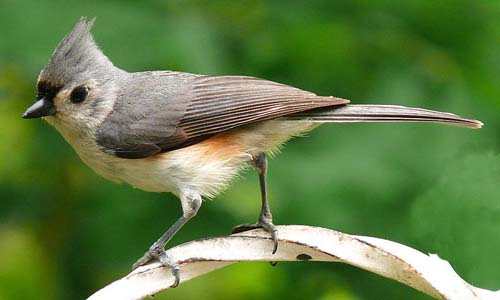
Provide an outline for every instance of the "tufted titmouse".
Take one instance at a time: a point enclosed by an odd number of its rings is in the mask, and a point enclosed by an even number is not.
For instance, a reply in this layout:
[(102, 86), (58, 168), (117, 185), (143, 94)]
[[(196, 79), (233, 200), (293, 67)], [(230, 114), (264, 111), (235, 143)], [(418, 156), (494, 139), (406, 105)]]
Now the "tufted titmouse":
[(129, 73), (118, 68), (98, 49), (90, 33), (93, 22), (82, 18), (59, 44), (38, 78), (36, 102), (24, 113), (23, 118), (43, 117), (63, 135), (87, 165), (104, 177), (115, 182), (124, 182), (146, 191), (174, 193), (180, 198), (183, 214), (149, 249), (135, 264), (134, 268), (156, 259), (171, 268), (176, 278), (175, 286), (179, 281), (179, 268), (165, 255), (164, 246), (188, 220), (195, 216), (202, 203), (202, 197), (215, 197), (248, 162), (254, 167), (259, 175), (262, 200), (262, 209), (257, 224), (237, 227), (236, 232), (255, 227), (262, 227), (269, 231), (274, 241), (273, 254), (277, 248), (277, 233), (273, 224), (266, 193), (266, 153), (273, 152), (288, 139), (313, 129), (324, 123), (381, 121), (426, 122), (439, 123), (479, 129), (483, 123), (448, 113), (391, 105), (348, 105), (349, 101), (341, 98), (320, 96), (286, 85), (247, 76), (209, 76), (169, 71), (154, 71)]

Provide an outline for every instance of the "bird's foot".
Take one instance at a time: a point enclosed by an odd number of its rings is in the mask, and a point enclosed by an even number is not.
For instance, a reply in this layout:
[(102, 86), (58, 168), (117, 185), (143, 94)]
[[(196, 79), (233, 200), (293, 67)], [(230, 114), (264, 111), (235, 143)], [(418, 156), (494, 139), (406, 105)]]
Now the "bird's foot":
[(132, 269), (134, 270), (139, 267), (145, 265), (154, 261), (159, 261), (163, 265), (170, 268), (173, 275), (175, 279), (173, 284), (169, 287), (173, 288), (177, 287), (180, 282), (179, 267), (175, 262), (171, 260), (169, 256), (167, 255), (165, 250), (161, 247), (151, 247), (141, 258), (134, 263)]
[(236, 226), (232, 229), (232, 233), (238, 233), (247, 231), (252, 230), (257, 228), (261, 228), (265, 230), (271, 234), (271, 237), (273, 241), (273, 249), (272, 254), (275, 254), (277, 250), (278, 246), (277, 230), (275, 225), (272, 223), (272, 219), (268, 218), (261, 217), (257, 223), (255, 224), (243, 224)]

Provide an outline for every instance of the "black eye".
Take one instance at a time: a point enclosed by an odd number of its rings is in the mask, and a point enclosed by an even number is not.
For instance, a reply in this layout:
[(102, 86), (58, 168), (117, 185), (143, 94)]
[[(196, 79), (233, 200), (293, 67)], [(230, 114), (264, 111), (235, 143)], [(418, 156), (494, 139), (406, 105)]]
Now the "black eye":
[(70, 98), (71, 102), (75, 103), (79, 103), (84, 101), (85, 100), (87, 96), (89, 91), (88, 87), (84, 86), (77, 86), (79, 87), (75, 87), (71, 93)]

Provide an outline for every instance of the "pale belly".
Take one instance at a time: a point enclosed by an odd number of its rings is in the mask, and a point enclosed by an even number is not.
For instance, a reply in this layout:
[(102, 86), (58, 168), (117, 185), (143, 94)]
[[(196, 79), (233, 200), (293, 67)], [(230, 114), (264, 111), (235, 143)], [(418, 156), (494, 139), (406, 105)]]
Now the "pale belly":
[(208, 197), (213, 197), (230, 182), (233, 177), (245, 166), (245, 163), (253, 157), (242, 148), (228, 151), (227, 147), (218, 149), (219, 139), (212, 139), (199, 144), (173, 151), (159, 154), (149, 158), (139, 159), (122, 159), (103, 153), (98, 155), (84, 151), (77, 151), (84, 162), (97, 173), (107, 179), (115, 182), (126, 183), (136, 188), (152, 192), (171, 192), (175, 194), (184, 189), (193, 189)]
[(194, 145), (173, 151), (162, 153), (149, 158), (139, 159), (123, 159), (102, 152), (93, 142), (66, 136), (65, 137), (73, 146), (84, 162), (97, 173), (107, 179), (116, 182), (123, 182), (140, 189), (152, 192), (171, 192), (176, 194), (185, 189), (192, 189), (197, 191), (205, 197), (213, 197), (228, 185), (241, 169), (247, 166), (246, 162), (250, 161), (254, 155), (260, 152), (271, 152), (291, 137), (313, 128), (318, 125), (307, 122), (272, 120), (220, 134)]

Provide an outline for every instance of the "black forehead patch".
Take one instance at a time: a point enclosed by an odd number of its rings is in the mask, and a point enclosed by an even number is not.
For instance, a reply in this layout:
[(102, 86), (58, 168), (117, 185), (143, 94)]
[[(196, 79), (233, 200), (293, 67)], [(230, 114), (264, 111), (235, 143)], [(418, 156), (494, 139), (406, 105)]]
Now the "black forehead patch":
[(58, 93), (61, 90), (62, 86), (50, 83), (42, 80), (38, 82), (37, 87), (37, 99), (45, 98), (48, 101), (53, 101), (53, 99)]

